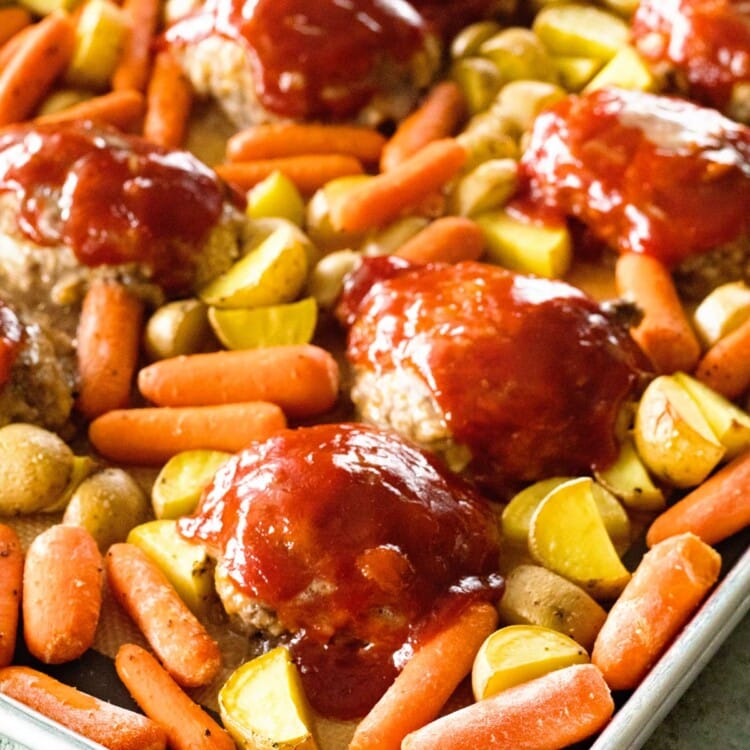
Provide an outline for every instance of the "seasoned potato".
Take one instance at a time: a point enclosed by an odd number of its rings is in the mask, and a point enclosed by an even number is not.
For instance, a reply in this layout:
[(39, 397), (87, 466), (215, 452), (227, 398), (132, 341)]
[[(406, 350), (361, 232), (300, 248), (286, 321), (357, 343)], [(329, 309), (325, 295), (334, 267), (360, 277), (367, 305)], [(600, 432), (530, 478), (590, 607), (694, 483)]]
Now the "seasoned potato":
[(155, 360), (195, 353), (203, 350), (211, 339), (211, 332), (207, 317), (207, 306), (197, 298), (171, 301), (158, 308), (147, 321), (144, 333), (144, 347), (150, 359)]
[(208, 615), (212, 604), (216, 601), (214, 585), (214, 565), (203, 546), (186, 540), (179, 535), (175, 520), (163, 519), (142, 523), (134, 527), (127, 536), (127, 541), (138, 546), (158, 565), (185, 603), (197, 617), (204, 618)]
[(700, 484), (722, 460), (726, 451), (717, 438), (697, 404), (672, 376), (663, 375), (652, 381), (646, 388), (638, 405), (634, 427), (634, 437), (637, 451), (651, 473), (663, 481), (676, 487), (690, 487)]
[(535, 625), (511, 625), (497, 630), (484, 641), (474, 661), (472, 671), (472, 690), (476, 699), (481, 700), (513, 686), (541, 676), (551, 671), (575, 664), (587, 663), (589, 659), (587, 651), (573, 639), (556, 630)]
[(504, 593), (498, 605), (501, 621), (507, 624), (525, 624), (536, 625), (556, 630), (570, 637), (589, 651), (606, 617), (605, 609), (580, 587), (543, 566), (523, 564), (514, 568), (506, 577)]
[(117, 468), (106, 468), (83, 480), (73, 493), (62, 518), (65, 523), (82, 526), (88, 530), (95, 539), (100, 550), (104, 553), (111, 544), (124, 541), (133, 527), (147, 520), (150, 511), (148, 498), (136, 481), (124, 470)]
[(74, 465), (74, 454), (67, 444), (57, 435), (40, 427), (24, 423), (13, 423), (0, 428), (0, 514), (5, 516), (38, 512), (56, 504), (67, 489)]
[(547, 495), (532, 516), (529, 534), (529, 548), (534, 558), (541, 564), (582, 587), (597, 599), (614, 599), (622, 590), (630, 578), (630, 574), (621, 561), (607, 530), (591, 490), (592, 480), (588, 477), (564, 483)]
[(311, 712), (302, 688), (299, 674), (285, 647), (280, 646), (244, 664), (231, 675), (219, 692), (219, 710), (224, 725), (240, 747), (250, 750), (317, 750), (317, 742), (311, 730)]

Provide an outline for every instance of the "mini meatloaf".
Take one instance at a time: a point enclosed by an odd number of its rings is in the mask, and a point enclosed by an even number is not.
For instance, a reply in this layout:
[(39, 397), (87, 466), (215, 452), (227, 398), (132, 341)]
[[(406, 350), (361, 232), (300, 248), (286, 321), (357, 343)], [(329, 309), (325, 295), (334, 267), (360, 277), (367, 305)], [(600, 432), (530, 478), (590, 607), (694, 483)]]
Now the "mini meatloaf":
[(223, 465), (205, 492), (194, 516), (177, 522), (183, 536), (205, 543), (218, 562), (218, 591), (227, 610), (249, 631), (260, 630), (275, 637), (285, 633), (313, 704), (323, 715), (348, 719), (363, 715), (393, 680), (402, 656), (433, 628), (473, 600), (495, 600), (501, 593), (497, 524), (489, 504), (464, 481), (447, 471), (438, 460), (391, 432), (353, 423), (320, 425), (289, 430), (245, 450)]
[(354, 378), (351, 396), (361, 419), (392, 428), (444, 456), (454, 470), (464, 470), (497, 496), (506, 497), (523, 485), (548, 476), (586, 473), (605, 466), (617, 456), (619, 411), (642, 383), (644, 363), (621, 318), (567, 283), (511, 273), (499, 267), (473, 262), (419, 267), (391, 258), (369, 258), (349, 277), (337, 314), (349, 326), (347, 352)]
[(537, 117), (521, 162), (523, 206), (536, 208), (543, 216), (573, 217), (598, 241), (617, 252), (637, 252), (654, 256), (671, 268), (685, 296), (698, 299), (726, 280), (750, 279), (750, 256), (747, 251), (750, 221), (750, 129), (720, 114), (717, 110), (699, 106), (677, 98), (611, 88), (564, 98)]
[(190, 290), (199, 281), (225, 269), (238, 254), (244, 225), (241, 201), (230, 194), (214, 173), (187, 153), (157, 148), (140, 138), (88, 123), (59, 124), (42, 126), (26, 123), (0, 129), (0, 299), (25, 331), (13, 357), (14, 364), (0, 398), (0, 422), (27, 420), (60, 430), (67, 422), (76, 389), (75, 338), (80, 302), (88, 281), (94, 276), (114, 277), (151, 302)]
[[(212, 97), (239, 128), (279, 118), (312, 119), (354, 119), (371, 124), (376, 120), (403, 117), (430, 81), (438, 66), (440, 43), (413, 6), (403, 0), (360, 0), (344, 3), (333, 0), (220, 0), (205, 2), (167, 28), (165, 41), (181, 62), (197, 93)], [(182, 13), (173, 6), (170, 15)]]
[(632, 40), (639, 52), (654, 69), (656, 73), (674, 84), (675, 90), (698, 101), (716, 108), (743, 122), (750, 122), (750, 6), (745, 2), (734, 0), (641, 0), (632, 19)]

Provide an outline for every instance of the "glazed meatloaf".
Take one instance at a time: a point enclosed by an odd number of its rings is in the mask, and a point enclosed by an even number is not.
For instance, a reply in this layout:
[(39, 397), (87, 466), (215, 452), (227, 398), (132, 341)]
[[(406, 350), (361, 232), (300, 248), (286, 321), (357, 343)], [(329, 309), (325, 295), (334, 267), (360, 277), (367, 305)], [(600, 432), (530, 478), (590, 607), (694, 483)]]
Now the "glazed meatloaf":
[(76, 388), (75, 339), (80, 302), (91, 278), (104, 276), (115, 279), (152, 303), (190, 289), (203, 278), (225, 269), (239, 253), (244, 223), (240, 204), (208, 168), (186, 153), (161, 150), (139, 138), (88, 123), (41, 126), (26, 123), (0, 130), (0, 298), (9, 314), (13, 314), (24, 332), (11, 356), (13, 364), (0, 397), (0, 422), (27, 420), (59, 431), (68, 424)]
[(464, 471), (495, 495), (506, 498), (522, 485), (548, 476), (587, 473), (615, 459), (618, 448), (617, 424), (621, 406), (637, 392), (646, 367), (626, 328), (626, 322), (565, 282), (515, 274), (500, 267), (473, 262), (419, 267), (389, 257), (369, 258), (349, 277), (337, 314), (349, 326), (347, 352), (355, 376), (351, 396), (361, 419), (390, 427), (443, 455), (454, 470)]

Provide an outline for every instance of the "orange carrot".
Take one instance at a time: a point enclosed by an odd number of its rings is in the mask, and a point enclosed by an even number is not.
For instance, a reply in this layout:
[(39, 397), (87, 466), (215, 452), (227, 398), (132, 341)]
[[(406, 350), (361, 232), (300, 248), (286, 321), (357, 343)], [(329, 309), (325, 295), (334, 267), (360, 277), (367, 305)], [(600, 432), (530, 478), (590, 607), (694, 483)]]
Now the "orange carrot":
[(641, 560), (631, 579), (610, 610), (594, 644), (591, 660), (602, 672), (606, 681), (613, 690), (635, 689), (678, 632), (685, 624), (718, 577), (721, 565), (720, 554), (693, 534), (687, 533), (665, 539), (651, 548)]
[(114, 597), (137, 625), (169, 673), (182, 687), (196, 687), (208, 684), (216, 677), (221, 667), (221, 655), (218, 645), (179, 596), (159, 567), (138, 546), (125, 542), (112, 544), (105, 557), (107, 578)]
[(44, 124), (77, 120), (92, 120), (106, 123), (125, 131), (133, 131), (141, 121), (145, 108), (145, 101), (143, 96), (139, 91), (123, 89), (96, 96), (56, 112), (36, 117), (35, 122)]
[(459, 85), (452, 81), (442, 81), (434, 86), (419, 107), (402, 121), (383, 148), (380, 163), (381, 171), (386, 172), (404, 161), (430, 142), (453, 135), (465, 115), (465, 101)]
[(298, 188), (303, 194), (310, 195), (329, 181), (339, 177), (361, 174), (365, 171), (360, 161), (354, 157), (343, 154), (307, 154), (293, 156), (264, 159), (230, 162), (216, 165), (215, 170), (221, 178), (234, 184), (241, 189), (246, 190), (252, 187), (276, 171), (284, 173)]
[(349, 746), (349, 750), (399, 750), (405, 736), (435, 718), (463, 678), (471, 671), (474, 658), (482, 643), (497, 627), (498, 617), (496, 609), (487, 603), (475, 603), (464, 610), (455, 621), (420, 647), (406, 664), (384, 695), (359, 724)]
[(446, 138), (433, 141), (391, 170), (376, 176), (345, 194), (331, 206), (331, 217), (333, 225), (338, 229), (355, 232), (381, 227), (423, 202), (432, 194), (438, 191), (460, 170), (466, 159), (466, 151), (456, 139)]
[(23, 555), (20, 541), (16, 533), (11, 527), (0, 523), (0, 667), (8, 666), (13, 659), (17, 635), (21, 599), (23, 568)]
[(334, 405), (338, 396), (340, 377), (339, 368), (333, 356), (323, 348), (313, 345), (290, 345), (231, 351), (226, 350), (183, 356), (157, 361), (140, 370), (138, 377), (138, 386), (142, 395), (154, 403), (163, 406), (184, 406), (233, 403), (238, 401), (259, 400), (268, 401), (279, 405), (289, 417), (308, 417), (326, 412)]
[(657, 259), (638, 253), (626, 253), (619, 256), (616, 263), (615, 275), (618, 292), (625, 298), (637, 304), (643, 314), (641, 322), (631, 332), (634, 339), (649, 358), (658, 373), (672, 373), (680, 370), (691, 372), (699, 359), (701, 350), (700, 344), (689, 322), (678, 296), (669, 270)]
[(29, 25), (19, 30), (4, 43), (0, 47), (0, 72), (13, 60), (27, 37), (34, 33), (34, 25)]
[(64, 72), (72, 56), (75, 42), (75, 26), (69, 15), (63, 11), (56, 11), (46, 16), (39, 22), (29, 27), (29, 33), (25, 34), (7, 65), (0, 70), (0, 126), (21, 121), (29, 117), (60, 74)]
[(609, 690), (599, 670), (591, 664), (578, 664), (550, 672), (536, 679), (520, 684), (440, 718), (407, 736), (401, 746), (403, 750), (464, 750), (471, 748), (502, 750), (558, 750), (583, 740), (601, 730), (608, 722), (614, 711), (614, 704)]
[(10, 666), (0, 670), (0, 692), (24, 704), (73, 731), (111, 750), (165, 750), (167, 737), (165, 730), (154, 721), (136, 712), (117, 706), (67, 685), (42, 672), (23, 666)]
[(129, 32), (119, 60), (112, 77), (112, 86), (113, 90), (128, 89), (135, 89), (141, 92), (145, 91), (149, 77), (152, 61), (152, 46), (159, 19), (161, 4), (158, 0), (125, 0), (122, 6), (129, 21)]
[(0, 7), (0, 45), (3, 45), (15, 35), (23, 29), (28, 27), (31, 23), (32, 19), (30, 12), (26, 9), (20, 6)]
[(485, 247), (484, 233), (476, 222), (464, 217), (456, 216), (444, 216), (433, 221), (406, 242), (396, 251), (395, 255), (416, 263), (442, 262), (455, 263), (466, 260), (477, 260), (483, 254)]
[(103, 561), (96, 542), (90, 533), (82, 527), (57, 523), (35, 537), (28, 549), (24, 570), (22, 597), (23, 631), (28, 650), (38, 659), (49, 664), (63, 663), (78, 658), (92, 645), (101, 609), (103, 581)]
[(303, 155), (346, 154), (366, 163), (378, 162), (386, 138), (376, 130), (367, 127), (286, 121), (275, 123), (261, 124), (239, 131), (228, 139), (226, 147), (226, 158), (233, 162)]
[(220, 726), (195, 702), (186, 694), (151, 654), (134, 644), (124, 644), (118, 650), (115, 660), (116, 671), (135, 701), (147, 715), (166, 730), (170, 750), (236, 750), (235, 743), (227, 732)]
[(156, 55), (153, 68), (147, 89), (147, 101), (146, 114), (143, 126), (143, 135), (151, 141), (159, 145), (171, 148), (178, 148), (182, 146), (186, 135), (188, 119), (191, 109), (193, 97), (192, 85), (176, 59), (167, 51), (162, 51)]
[(652, 546), (669, 537), (690, 531), (708, 544), (715, 544), (736, 533), (750, 524), (750, 452), (745, 452), (723, 467), (706, 481), (658, 516), (648, 529), (646, 540), (648, 545)]
[(747, 320), (708, 349), (698, 363), (695, 372), (697, 378), (716, 391), (731, 399), (737, 398), (750, 388), (750, 320)]
[(139, 351), (143, 314), (143, 302), (119, 282), (108, 280), (95, 280), (90, 285), (84, 298), (77, 331), (77, 359), (79, 378), (79, 395), (76, 408), (87, 418), (93, 418), (111, 410), (124, 407), (128, 404)]
[(162, 407), (113, 410), (93, 420), (89, 426), (89, 438), (92, 445), (103, 456), (119, 463), (139, 465), (159, 465), (181, 451), (201, 448), (237, 452), (256, 440), (262, 440), (286, 427), (286, 419), (279, 405), (261, 401), (178, 408)]

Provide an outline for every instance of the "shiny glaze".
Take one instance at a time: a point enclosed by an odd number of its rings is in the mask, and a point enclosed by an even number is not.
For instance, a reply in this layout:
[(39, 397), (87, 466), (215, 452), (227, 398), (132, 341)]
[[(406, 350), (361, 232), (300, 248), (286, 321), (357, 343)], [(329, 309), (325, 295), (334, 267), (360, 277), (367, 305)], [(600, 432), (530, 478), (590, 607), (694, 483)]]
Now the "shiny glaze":
[[(498, 267), (472, 262), (407, 269), (402, 264), (395, 274), (389, 258), (366, 259), (360, 272), (355, 272), (342, 308), (350, 324), (347, 354), (353, 365), (382, 373), (398, 367), (417, 373), (430, 388), (455, 440), (470, 447), (474, 459), (469, 469), (479, 481), (505, 496), (522, 484), (557, 474), (582, 474), (613, 461), (617, 450), (615, 423), (620, 406), (638, 382), (642, 361), (625, 328), (609, 319), (596, 302), (564, 282), (517, 275)], [(356, 282), (359, 273), (366, 275), (367, 283)]]
[(734, 83), (750, 82), (750, 4), (745, 0), (642, 0), (633, 16), (632, 31), (634, 44), (645, 59), (653, 63), (666, 63), (677, 70), (691, 96), (713, 106), (722, 107), (728, 102)]
[(493, 575), (499, 566), (497, 528), (488, 505), (473, 490), (430, 457), (393, 434), (357, 424), (328, 424), (286, 431), (237, 455), (222, 467), (205, 493), (195, 517), (178, 522), (183, 536), (205, 542), (223, 557), (230, 578), (241, 592), (270, 606), (287, 629), (295, 634), (294, 654), (313, 705), (324, 715), (346, 718), (361, 716), (374, 703), (397, 672), (393, 653), (420, 636), (416, 626), (451, 601), (499, 597), (502, 580)]
[(618, 251), (647, 253), (670, 265), (734, 239), (750, 230), (750, 129), (721, 116), (716, 110), (700, 107), (675, 98), (611, 89), (580, 96), (569, 96), (538, 117), (521, 163), (525, 207), (570, 216), (581, 220), (597, 238)]
[(0, 300), (0, 389), (10, 380), (12, 369), (22, 345), (23, 337), (23, 328), (13, 309)]
[(426, 28), (422, 18), (411, 5), (403, 0), (357, 0), (353, 2), (325, 0), (208, 0), (196, 14), (178, 22), (165, 32), (167, 43), (178, 44), (194, 42), (213, 34), (218, 34), (246, 45), (257, 95), (262, 105), (269, 111), (285, 117), (304, 118), (343, 118), (354, 114), (384, 86), (383, 76), (394, 66), (405, 66), (425, 42)]
[(210, 229), (219, 221), (226, 191), (214, 173), (187, 152), (164, 150), (141, 138), (85, 122), (44, 126), (26, 124), (7, 127), (0, 131), (0, 190), (14, 193), (19, 200), (18, 227), (21, 233), (40, 245), (68, 245), (81, 263), (90, 266), (137, 262), (145, 265), (165, 287), (183, 287), (191, 280), (194, 261)]

